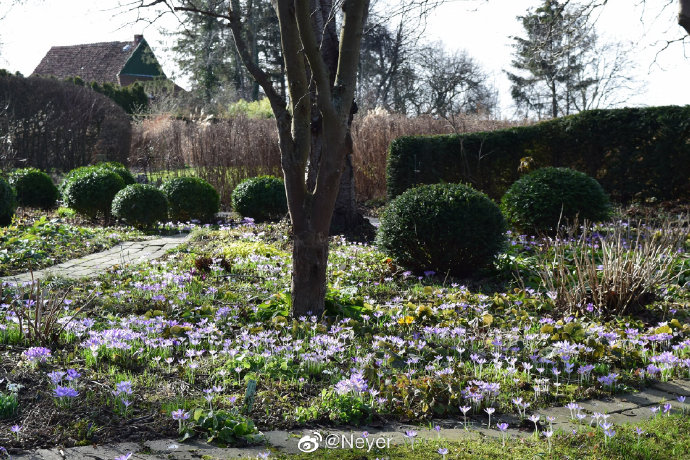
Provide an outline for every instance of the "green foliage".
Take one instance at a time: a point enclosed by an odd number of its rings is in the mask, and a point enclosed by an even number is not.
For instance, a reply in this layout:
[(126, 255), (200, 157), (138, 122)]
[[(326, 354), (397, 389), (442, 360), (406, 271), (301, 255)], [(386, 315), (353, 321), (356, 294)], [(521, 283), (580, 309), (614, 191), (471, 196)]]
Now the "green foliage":
[[(36, 270), (82, 256), (94, 251), (105, 250), (128, 238), (139, 238), (141, 234), (133, 231), (129, 232), (115, 231), (111, 228), (89, 227), (79, 227), (51, 221), (44, 216), (30, 223), (19, 222), (15, 225), (0, 229), (0, 244), (5, 250), (0, 252), (0, 277), (29, 271), (29, 269)], [(69, 211), (74, 215), (74, 211), (67, 208), (59, 208), (65, 211)]]
[(216, 441), (221, 442), (227, 445), (234, 445), (239, 443), (246, 444), (256, 440), (259, 433), (252, 420), (238, 413), (224, 410), (206, 410), (202, 408), (198, 408), (193, 411), (192, 420), (194, 425), (194, 429), (208, 436), (207, 441), (210, 442)]
[(560, 219), (564, 224), (577, 218), (597, 222), (604, 220), (610, 215), (611, 209), (608, 198), (597, 181), (583, 173), (571, 169), (547, 167), (535, 171), (521, 178), (513, 184), (502, 198), (501, 206), (506, 218), (514, 227), (526, 232), (552, 232), (556, 230)]
[(75, 168), (67, 173), (60, 184), (59, 189), (60, 194), (64, 194), (64, 189), (66, 185), (76, 178), (84, 176), (98, 170), (103, 170), (115, 172), (123, 181), (124, 185), (129, 185), (137, 182), (131, 172), (122, 164), (118, 162), (106, 162), (94, 165)]
[(488, 264), (502, 247), (506, 228), (504, 220), (498, 207), (485, 195), (464, 184), (433, 184), (410, 189), (393, 200), (383, 215), (377, 237), (378, 246), (400, 265), (415, 270), (433, 270), (444, 274), (448, 272), (458, 276), (465, 276)]
[(118, 174), (122, 179), (126, 185), (135, 184), (136, 180), (133, 175), (126, 166), (121, 163), (117, 162), (106, 162), (102, 163), (98, 163), (95, 167), (104, 169), (112, 171)]
[(139, 184), (131, 184), (120, 190), (114, 198), (112, 204), (112, 214), (116, 217), (122, 219), (135, 226), (140, 227), (147, 227), (167, 219), (168, 211), (167, 199), (161, 190), (151, 185)]
[(228, 109), (228, 115), (233, 116), (243, 115), (252, 119), (270, 119), (275, 118), (268, 98), (264, 98), (260, 100), (249, 102), (243, 99), (240, 100), (230, 105)]
[(68, 184), (78, 178), (86, 175), (96, 170), (96, 166), (83, 166), (71, 170), (63, 177), (58, 187), (60, 195), (64, 195), (64, 191)]
[(94, 167), (71, 176), (65, 183), (62, 194), (63, 200), (67, 206), (84, 215), (93, 218), (100, 214), (105, 216), (109, 216), (113, 199), (118, 192), (126, 186), (123, 180), (117, 173), (104, 168)]
[(149, 101), (143, 85), (137, 82), (129, 86), (123, 87), (107, 82), (101, 85), (97, 82), (91, 82), (87, 84), (84, 80), (79, 77), (73, 77), (66, 80), (78, 86), (88, 86), (96, 92), (104, 95), (112, 100), (129, 114), (132, 114), (148, 106)]
[(0, 226), (6, 226), (11, 224), (17, 205), (16, 196), (14, 191), (5, 179), (0, 178)]
[(179, 177), (167, 181), (162, 184), (161, 189), (168, 199), (170, 218), (179, 221), (186, 221), (195, 219), (207, 221), (213, 218), (214, 214), (218, 212), (220, 204), (220, 200), (218, 192), (207, 182), (201, 178), (193, 177)]
[(300, 406), (296, 408), (296, 420), (301, 423), (309, 423), (321, 418), (327, 417), (332, 421), (343, 424), (351, 424), (355, 425), (370, 422), (373, 411), (371, 405), (364, 401), (362, 396), (350, 393), (346, 394), (340, 394), (335, 391), (324, 389), (318, 404), (306, 407)]
[[(189, 12), (180, 12), (185, 24), (185, 30), (177, 33), (172, 48), (175, 60), (181, 70), (190, 77), (191, 93), (201, 104), (207, 113), (222, 113), (229, 102), (241, 97), (257, 99), (259, 85), (250, 78), (235, 49), (230, 30), (219, 20), (213, 17)], [(259, 33), (252, 34), (250, 47), (265, 57), (266, 70), (271, 74), (276, 74), (276, 65), (280, 66), (280, 41), (277, 18), (269, 2), (253, 2), (247, 26)], [(218, 14), (226, 14), (225, 3), (212, 0), (198, 0), (195, 4), (198, 8)]]
[(522, 158), (530, 155), (537, 167), (556, 166), (569, 167), (583, 172), (596, 179), (613, 199), (624, 202), (634, 199), (653, 197), (660, 199), (690, 199), (690, 106), (639, 108), (590, 111), (529, 126), (495, 131), (466, 134), (399, 138), (390, 145), (386, 179), (390, 199), (417, 185), (444, 182), (468, 182), (497, 200), (519, 177), (518, 167)]
[(18, 396), (16, 391), (9, 391), (8, 393), (0, 392), (0, 419), (6, 419), (11, 418), (16, 414), (18, 407)]
[(336, 422), (356, 425), (370, 421), (372, 410), (371, 406), (363, 400), (361, 396), (354, 394), (340, 394), (332, 390), (323, 390), (322, 397), (323, 408), (331, 420)]
[(233, 209), (241, 215), (246, 217), (250, 217), (260, 221), (277, 219), (285, 215), (288, 212), (286, 194), (284, 184), (282, 180), (272, 176), (259, 176), (242, 181), (234, 190), (232, 194), (232, 201)]
[(48, 209), (54, 207), (59, 195), (57, 188), (48, 174), (35, 168), (25, 168), (12, 171), (9, 176), (9, 182), (14, 187), (19, 205), (29, 207)]
[(518, 17), (524, 28), (527, 38), (513, 37), (515, 50), (511, 64), (518, 73), (507, 72), (508, 79), (512, 82), (511, 95), (517, 107), (525, 114), (534, 114), (540, 117), (554, 117), (575, 112), (589, 107), (595, 101), (590, 101), (591, 92), (596, 89), (603, 77), (595, 54), (601, 50), (595, 49), (596, 37), (586, 15), (577, 9), (557, 0), (543, 0), (541, 6), (535, 10), (531, 10), (524, 16)]

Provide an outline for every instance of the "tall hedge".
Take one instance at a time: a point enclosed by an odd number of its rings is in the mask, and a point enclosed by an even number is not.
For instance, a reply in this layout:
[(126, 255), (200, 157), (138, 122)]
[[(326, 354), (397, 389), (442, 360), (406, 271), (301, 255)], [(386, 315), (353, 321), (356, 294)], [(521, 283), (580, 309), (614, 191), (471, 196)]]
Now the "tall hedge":
[(127, 162), (131, 141), (131, 126), (129, 117), (121, 107), (107, 97), (87, 88), (50, 78), (31, 77), (25, 78), (0, 73), (0, 139), (8, 138), (9, 142), (0, 142), (0, 159), (5, 167), (34, 167), (45, 171), (50, 170), (67, 171), (97, 161), (110, 161)]
[(387, 188), (390, 199), (416, 185), (443, 182), (467, 182), (494, 198), (500, 198), (510, 185), (519, 178), (518, 168), (522, 157), (531, 156), (537, 167), (553, 166), (574, 168), (596, 178), (614, 200), (623, 202), (651, 197), (662, 199), (690, 199), (690, 107), (667, 106), (662, 107), (603, 110), (595, 110), (527, 126), (496, 131), (457, 135), (403, 137), (396, 140), (390, 145), (387, 169)]

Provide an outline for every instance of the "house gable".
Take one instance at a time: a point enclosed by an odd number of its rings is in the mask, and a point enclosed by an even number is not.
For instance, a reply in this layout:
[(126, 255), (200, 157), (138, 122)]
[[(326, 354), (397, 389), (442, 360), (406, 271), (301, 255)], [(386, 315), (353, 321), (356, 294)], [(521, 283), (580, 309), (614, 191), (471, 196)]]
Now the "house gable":
[(145, 40), (142, 38), (138, 45), (121, 70), (119, 75), (124, 75), (138, 77), (165, 78), (166, 76), (151, 49)]
[(167, 78), (149, 46), (141, 35), (135, 35), (133, 42), (109, 42), (68, 46), (55, 46), (51, 48), (36, 68), (32, 75), (41, 76), (51, 76), (60, 79), (79, 77), (86, 82), (109, 83), (117, 85), (126, 86), (138, 80), (151, 80), (155, 78)]

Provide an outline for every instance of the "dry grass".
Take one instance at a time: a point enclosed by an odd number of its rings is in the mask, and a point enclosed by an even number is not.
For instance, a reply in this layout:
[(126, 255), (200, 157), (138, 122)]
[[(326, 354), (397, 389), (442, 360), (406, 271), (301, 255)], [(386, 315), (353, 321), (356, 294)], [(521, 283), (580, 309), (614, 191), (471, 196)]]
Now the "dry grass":
[[(166, 176), (172, 176), (192, 173), (204, 178), (218, 189), (223, 204), (229, 208), (231, 191), (243, 179), (263, 174), (281, 175), (277, 132), (274, 120), (258, 119), (249, 119), (243, 116), (227, 118), (214, 122), (202, 119), (190, 121), (180, 120), (163, 115), (142, 120), (134, 126), (130, 162), (133, 167), (159, 178), (159, 172), (164, 171)], [(485, 119), (475, 116), (457, 116), (452, 122), (428, 117), (410, 118), (377, 110), (355, 118), (353, 125), (355, 179), (358, 202), (386, 198), (385, 172), (388, 147), (394, 138), (409, 135), (460, 133), (492, 130), (513, 126), (507, 122)]]
[(225, 206), (229, 206), (231, 193), (235, 186), (244, 179), (265, 174), (280, 175), (280, 157), (277, 134), (274, 120), (256, 120), (243, 117), (235, 117), (215, 122), (200, 120), (186, 121), (162, 116), (144, 120), (137, 124), (134, 129), (130, 163), (133, 167), (141, 169), (150, 176), (164, 170), (167, 177), (192, 173), (205, 179), (217, 189)]
[(625, 314), (645, 305), (654, 299), (654, 293), (657, 288), (674, 282), (680, 274), (672, 268), (677, 260), (677, 251), (687, 236), (688, 216), (674, 220), (668, 219), (655, 228), (640, 224), (633, 226), (620, 222), (608, 227), (600, 227), (594, 232), (587, 223), (578, 234), (577, 225), (571, 226), (566, 235), (552, 239), (546, 239), (542, 248), (543, 262), (538, 264), (538, 273), (544, 287), (554, 295), (557, 309), (565, 314), (577, 312), (594, 311), (605, 318)]
[(391, 114), (383, 110), (374, 110), (363, 116), (355, 118), (352, 129), (354, 146), (354, 159), (356, 192), (358, 201), (362, 202), (370, 200), (386, 198), (386, 166), (388, 147), (393, 140), (401, 136), (447, 134), (455, 133), (459, 134), (483, 131), (490, 131), (514, 126), (514, 123), (496, 120), (490, 120), (476, 115), (458, 115), (451, 120), (439, 119), (424, 116), (413, 118), (398, 114)]

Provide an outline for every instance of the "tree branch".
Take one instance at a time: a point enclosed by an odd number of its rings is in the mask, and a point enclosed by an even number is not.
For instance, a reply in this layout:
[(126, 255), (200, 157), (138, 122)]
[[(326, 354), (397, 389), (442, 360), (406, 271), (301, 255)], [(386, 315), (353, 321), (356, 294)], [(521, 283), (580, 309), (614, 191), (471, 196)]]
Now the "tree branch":
[(308, 158), (311, 147), (311, 104), (309, 96), (309, 83), (307, 79), (306, 65), (302, 51), (302, 46), (296, 20), (293, 0), (272, 0), (278, 16), (285, 68), (287, 74), (288, 86), (292, 115), (292, 122), (290, 142), (292, 148), (286, 148), (285, 132), (280, 133), (281, 143), (282, 163), (288, 195), (288, 206), (296, 234), (306, 230), (306, 211), (308, 194), (304, 178)]
[(329, 116), (334, 117), (335, 113), (331, 96), (330, 80), (326, 65), (321, 54), (312, 25), (309, 7), (309, 0), (295, 0), (295, 16), (303, 48), (309, 64), (317, 89), (317, 95), (319, 107), (324, 117)]
[(335, 81), (335, 87), (338, 91), (342, 92), (334, 104), (340, 118), (346, 121), (350, 115), (350, 110), (356, 86), (357, 70), (359, 62), (363, 29), (369, 7), (369, 0), (356, 1), (348, 0), (343, 4), (344, 14), (341, 32), (339, 61)]

